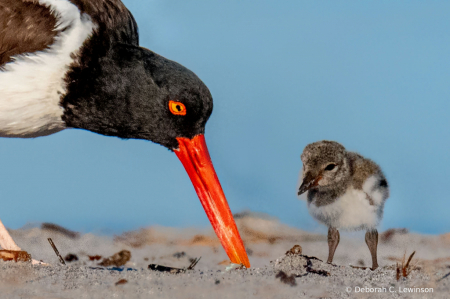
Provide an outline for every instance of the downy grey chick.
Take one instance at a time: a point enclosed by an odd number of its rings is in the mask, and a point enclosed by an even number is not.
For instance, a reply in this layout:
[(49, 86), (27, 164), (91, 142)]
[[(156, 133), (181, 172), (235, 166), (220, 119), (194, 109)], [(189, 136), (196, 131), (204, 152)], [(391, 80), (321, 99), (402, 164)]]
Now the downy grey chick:
[(389, 190), (387, 181), (379, 166), (372, 161), (354, 152), (349, 152), (339, 143), (332, 141), (319, 141), (306, 146), (301, 156), (303, 165), (298, 188), (298, 195), (305, 193), (310, 214), (318, 221), (328, 226), (328, 240), (329, 250), (328, 263), (332, 263), (333, 257), (340, 240), (339, 229), (350, 230), (366, 230), (365, 241), (369, 248), (372, 258), (372, 271), (378, 267), (377, 256), (378, 233), (376, 228), (382, 217), (385, 202), (389, 195)]

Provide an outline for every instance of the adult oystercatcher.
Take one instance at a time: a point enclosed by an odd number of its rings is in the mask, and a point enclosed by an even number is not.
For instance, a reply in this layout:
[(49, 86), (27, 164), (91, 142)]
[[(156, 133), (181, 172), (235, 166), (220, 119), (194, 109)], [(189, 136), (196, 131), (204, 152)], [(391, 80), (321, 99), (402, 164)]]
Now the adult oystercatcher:
[(340, 235), (338, 229), (353, 230), (366, 230), (365, 240), (372, 255), (372, 271), (378, 267), (377, 256), (378, 233), (376, 227), (382, 217), (385, 202), (389, 195), (389, 188), (385, 177), (380, 167), (372, 161), (354, 152), (349, 152), (339, 143), (332, 141), (319, 141), (306, 146), (301, 156), (303, 167), (299, 183), (298, 196), (306, 192), (309, 212), (314, 218), (328, 226), (328, 240), (329, 250), (328, 263), (332, 263), (333, 257), (340, 240)]
[[(69, 128), (79, 128), (105, 135), (123, 138), (144, 139), (163, 145), (175, 153), (184, 165), (210, 221), (227, 254), (233, 263), (250, 266), (247, 255), (222, 189), (213, 167), (204, 138), (205, 125), (213, 110), (213, 101), (209, 90), (195, 74), (181, 65), (140, 46), (136, 21), (120, 0), (0, 0), (0, 137), (15, 137), (24, 138), (44, 136)], [(0, 246), (4, 249), (21, 252), (0, 221)]]

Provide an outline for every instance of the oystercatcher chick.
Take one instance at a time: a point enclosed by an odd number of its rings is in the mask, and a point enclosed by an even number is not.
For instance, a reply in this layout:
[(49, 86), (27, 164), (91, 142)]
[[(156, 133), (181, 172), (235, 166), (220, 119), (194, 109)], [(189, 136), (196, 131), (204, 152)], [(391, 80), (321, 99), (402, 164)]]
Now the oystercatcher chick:
[(328, 242), (329, 248), (328, 263), (332, 263), (334, 254), (340, 240), (339, 229), (348, 230), (366, 230), (365, 241), (369, 248), (372, 258), (372, 271), (378, 267), (377, 256), (378, 233), (376, 228), (382, 218), (385, 201), (389, 195), (389, 189), (387, 181), (380, 167), (372, 161), (354, 152), (349, 152), (339, 143), (332, 141), (319, 141), (306, 146), (301, 156), (303, 166), (299, 182), (298, 195), (305, 193), (309, 212), (316, 220), (328, 226)]
[[(204, 138), (205, 125), (212, 112), (213, 100), (208, 88), (194, 73), (181, 65), (140, 46), (137, 25), (133, 17), (120, 0), (0, 0), (0, 137), (30, 138), (49, 135), (67, 128), (76, 128), (125, 139), (142, 139), (155, 142), (173, 151), (184, 165), (210, 221), (231, 261), (249, 267), (249, 261), (229, 207), (213, 167)], [(0, 247), (19, 253), (20, 249), (0, 221)]]

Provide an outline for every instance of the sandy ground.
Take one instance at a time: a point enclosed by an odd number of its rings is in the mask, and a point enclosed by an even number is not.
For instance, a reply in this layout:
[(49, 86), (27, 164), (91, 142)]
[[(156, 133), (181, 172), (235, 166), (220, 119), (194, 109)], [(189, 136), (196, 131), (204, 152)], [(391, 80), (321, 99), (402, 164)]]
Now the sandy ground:
[[(153, 227), (127, 233), (114, 237), (100, 236), (92, 234), (76, 235), (49, 228), (38, 227), (10, 231), (13, 237), (19, 245), (36, 259), (45, 261), (49, 266), (33, 266), (27, 263), (0, 262), (0, 298), (7, 298), (323, 298), (450, 298), (450, 234), (438, 236), (421, 235), (398, 230), (380, 233), (379, 254), (380, 268), (374, 271), (354, 268), (350, 266), (370, 266), (370, 254), (364, 242), (364, 233), (341, 234), (341, 240), (335, 256), (335, 265), (324, 264), (328, 249), (325, 235), (313, 234), (284, 225), (276, 220), (262, 215), (244, 213), (236, 216), (236, 220), (249, 254), (252, 268), (226, 271), (229, 261), (212, 230)], [(102, 267), (98, 265), (103, 259), (123, 250), (131, 252), (131, 259), (122, 267)], [(167, 273), (149, 270), (147, 265), (154, 264), (182, 268), (187, 267), (196, 256), (202, 258), (194, 269), (178, 274)], [(76, 255), (78, 260), (61, 264), (47, 240), (50, 236), (64, 258), (70, 253)], [(398, 281), (396, 263), (401, 263), (406, 250), (407, 256), (416, 251), (404, 278), (402, 269)], [(433, 288), (433, 293), (409, 293), (403, 288)], [(285, 253), (296, 244), (301, 245), (303, 255)], [(101, 256), (100, 260), (91, 261), (89, 256)], [(122, 279), (124, 283), (116, 285)]]

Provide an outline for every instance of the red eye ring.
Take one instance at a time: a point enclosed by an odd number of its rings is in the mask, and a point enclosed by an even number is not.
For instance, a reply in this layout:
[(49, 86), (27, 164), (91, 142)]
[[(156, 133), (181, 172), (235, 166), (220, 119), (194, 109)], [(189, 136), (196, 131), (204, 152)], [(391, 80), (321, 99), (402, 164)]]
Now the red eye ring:
[(174, 101), (169, 101), (169, 109), (172, 114), (177, 115), (186, 115), (186, 108), (184, 104), (180, 102)]

